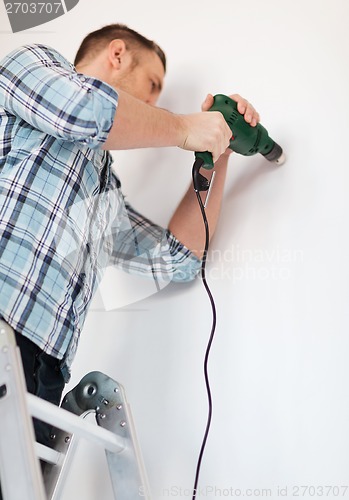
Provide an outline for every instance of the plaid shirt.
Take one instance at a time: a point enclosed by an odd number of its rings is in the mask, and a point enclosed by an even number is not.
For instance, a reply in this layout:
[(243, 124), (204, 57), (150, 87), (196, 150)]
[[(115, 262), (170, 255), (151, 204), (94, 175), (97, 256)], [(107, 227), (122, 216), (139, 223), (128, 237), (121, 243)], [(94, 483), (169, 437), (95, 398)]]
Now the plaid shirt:
[(147, 275), (157, 280), (187, 281), (194, 278), (202, 263), (167, 230), (156, 225), (136, 212), (124, 199), (120, 187), (120, 183), (111, 168), (113, 160), (110, 153), (101, 149), (112, 125), (118, 102), (118, 95), (112, 87), (102, 81), (77, 73), (73, 65), (52, 48), (38, 44), (22, 46), (8, 55), (0, 62), (0, 314), (13, 328), (27, 337), (47, 353), (61, 360), (62, 371), (67, 381), (89, 304), (107, 265), (116, 265), (130, 272)]

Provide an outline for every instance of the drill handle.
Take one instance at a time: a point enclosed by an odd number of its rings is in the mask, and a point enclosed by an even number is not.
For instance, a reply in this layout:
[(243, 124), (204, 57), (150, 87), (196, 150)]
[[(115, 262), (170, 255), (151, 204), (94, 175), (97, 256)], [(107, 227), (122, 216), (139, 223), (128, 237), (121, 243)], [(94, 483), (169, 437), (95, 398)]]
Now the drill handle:
[[(222, 113), (225, 119), (230, 127), (231, 128), (231, 118), (237, 115), (237, 103), (227, 96), (222, 94), (218, 94), (214, 96), (214, 102), (209, 111), (218, 111)], [(213, 169), (214, 165), (212, 155), (210, 152), (206, 151), (207, 152), (196, 152), (195, 155), (196, 159), (201, 159), (203, 163), (202, 164), (202, 168), (209, 169), (207, 170)], [(230, 146), (232, 149), (232, 140)]]
[(210, 152), (206, 151), (207, 152), (196, 152), (195, 155), (196, 160), (201, 160), (202, 162), (201, 167), (206, 169), (209, 170), (213, 169), (214, 166), (212, 154)]

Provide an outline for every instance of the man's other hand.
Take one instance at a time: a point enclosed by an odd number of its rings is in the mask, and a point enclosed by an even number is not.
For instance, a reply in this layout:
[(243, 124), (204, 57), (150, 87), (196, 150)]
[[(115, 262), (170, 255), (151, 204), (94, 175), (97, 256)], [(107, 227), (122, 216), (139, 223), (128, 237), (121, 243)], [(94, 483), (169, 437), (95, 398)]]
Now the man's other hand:
[[(236, 101), (238, 105), (237, 108), (240, 113), (244, 116), (245, 121), (253, 127), (255, 127), (260, 120), (260, 115), (255, 109), (249, 101), (238, 94), (233, 94), (228, 96), (233, 100)], [(208, 111), (212, 106), (214, 102), (214, 98), (212, 94), (208, 94), (206, 98), (201, 107), (202, 111)], [(229, 147), (221, 154), (227, 157), (233, 152)]]

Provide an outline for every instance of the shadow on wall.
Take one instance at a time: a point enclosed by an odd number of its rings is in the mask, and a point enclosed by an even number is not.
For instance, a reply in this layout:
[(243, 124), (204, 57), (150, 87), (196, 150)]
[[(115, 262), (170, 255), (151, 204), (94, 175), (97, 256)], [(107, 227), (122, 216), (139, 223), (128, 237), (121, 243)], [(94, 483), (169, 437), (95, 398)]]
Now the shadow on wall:
[[(258, 210), (262, 209), (261, 204), (261, 194), (256, 192), (259, 184), (262, 190), (266, 190), (264, 197), (266, 203), (270, 202), (270, 186), (273, 190), (274, 182), (270, 183), (270, 175), (275, 176), (275, 182), (279, 182), (280, 178), (277, 174), (281, 167), (269, 162), (261, 157), (252, 159), (248, 157), (243, 158), (237, 155), (236, 158), (230, 158), (232, 163), (236, 161), (237, 171), (234, 176), (224, 195), (222, 211), (216, 233), (220, 241), (219, 245), (224, 248), (228, 242), (232, 240), (236, 234), (240, 229), (241, 223), (249, 217), (249, 213), (256, 211), (256, 205), (258, 202)], [(212, 251), (215, 247), (215, 239), (213, 239), (210, 246)], [(250, 165), (247, 163), (256, 161), (256, 165)], [(280, 193), (273, 191), (278, 198)]]
[(227, 199), (228, 203), (232, 203), (236, 198), (243, 194), (255, 184), (263, 176), (270, 174), (274, 174), (276, 170), (283, 167), (278, 166), (265, 160), (261, 160), (251, 171), (247, 169), (242, 169), (242, 173), (237, 179), (234, 184), (227, 192), (225, 196)]

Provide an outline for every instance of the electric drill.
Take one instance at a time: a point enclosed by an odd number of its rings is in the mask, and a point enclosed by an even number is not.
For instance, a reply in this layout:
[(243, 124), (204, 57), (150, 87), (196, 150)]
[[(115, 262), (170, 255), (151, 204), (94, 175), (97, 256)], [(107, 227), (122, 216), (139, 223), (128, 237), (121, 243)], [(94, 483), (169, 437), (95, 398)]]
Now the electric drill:
[[(275, 141), (270, 138), (266, 129), (259, 123), (254, 127), (250, 126), (245, 120), (242, 114), (238, 112), (236, 102), (227, 96), (220, 94), (214, 96), (214, 103), (209, 111), (218, 111), (222, 113), (232, 132), (232, 136), (229, 147), (235, 152), (248, 156), (260, 153), (268, 160), (276, 163), (280, 165), (284, 163), (285, 159), (282, 149)], [(195, 152), (196, 158), (200, 164), (200, 168), (211, 169), (214, 167), (211, 153), (207, 152)]]

